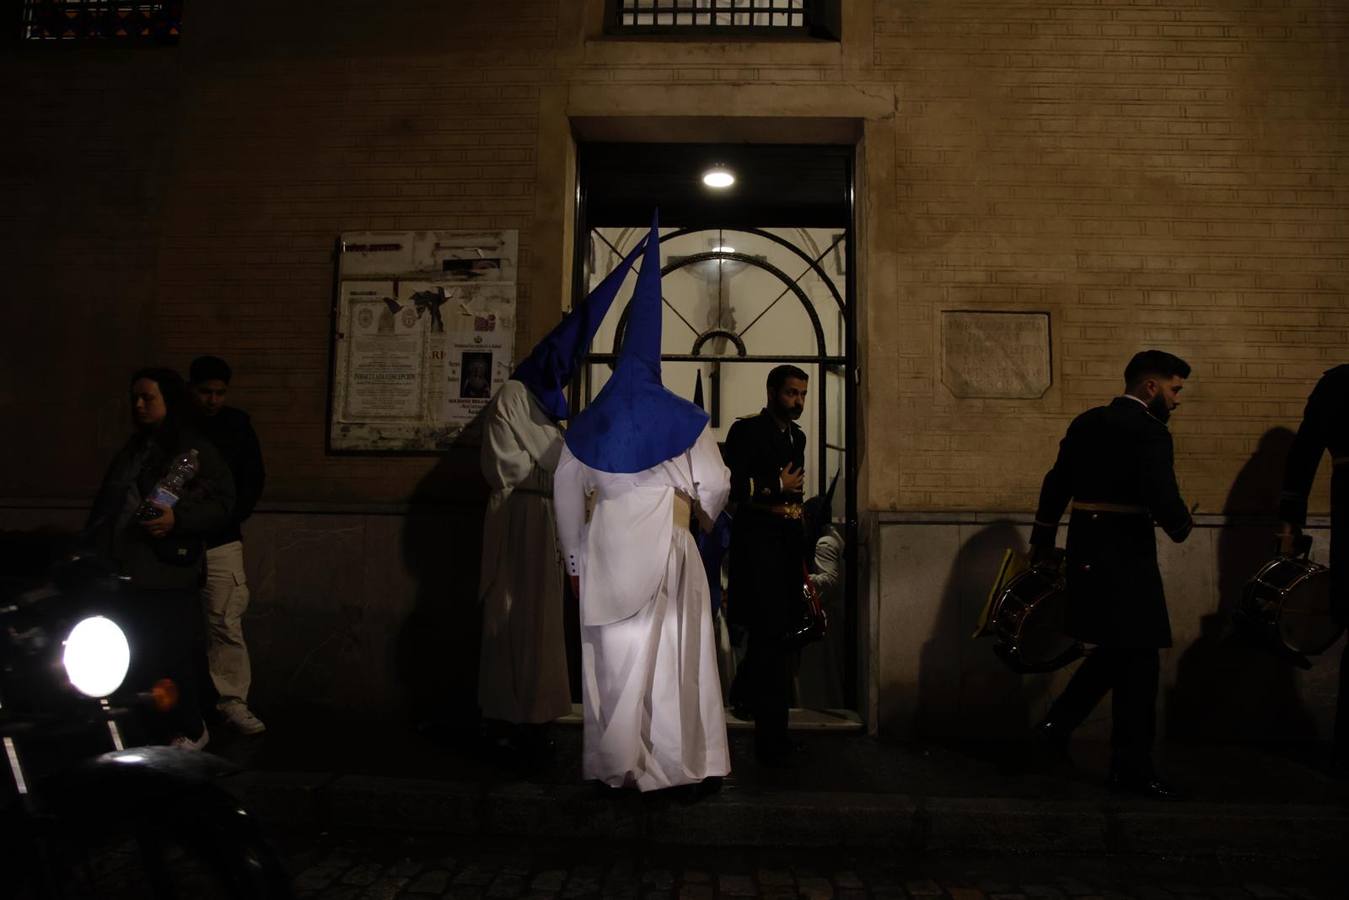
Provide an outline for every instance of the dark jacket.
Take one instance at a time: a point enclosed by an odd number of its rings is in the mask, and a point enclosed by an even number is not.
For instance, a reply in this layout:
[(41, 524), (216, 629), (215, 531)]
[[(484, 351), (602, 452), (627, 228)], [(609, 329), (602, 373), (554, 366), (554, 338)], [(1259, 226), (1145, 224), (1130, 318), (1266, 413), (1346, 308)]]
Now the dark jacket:
[(780, 487), (780, 470), (790, 462), (797, 470), (804, 466), (806, 436), (793, 422), (784, 432), (766, 409), (755, 416), (738, 419), (730, 428), (725, 445), (725, 458), (731, 473), (730, 503), (735, 504), (731, 534), (728, 588), (728, 618), (736, 624), (749, 625), (765, 616), (789, 617), (798, 614), (804, 552), (804, 529), (802, 521), (777, 517), (758, 507), (801, 501), (801, 492), (783, 492)]
[(214, 444), (227, 464), (233, 477), (235, 488), (234, 511), (228, 524), (218, 533), (208, 536), (206, 546), (210, 548), (242, 539), (240, 526), (251, 514), (262, 493), (265, 481), (265, 471), (259, 441), (246, 412), (226, 405), (215, 416), (201, 416), (193, 421), (193, 427)]
[(1349, 625), (1349, 364), (1327, 370), (1315, 386), (1307, 402), (1302, 421), (1288, 455), (1280, 506), (1280, 518), (1300, 528), (1305, 526), (1309, 496), (1322, 455), (1328, 451), (1332, 458), (1331, 497), (1331, 547), (1330, 551), (1331, 587), (1338, 618)]
[(1132, 397), (1118, 397), (1108, 406), (1094, 408), (1075, 418), (1062, 440), (1057, 460), (1044, 479), (1031, 542), (1038, 547), (1052, 546), (1059, 520), (1069, 503), (1110, 506), (1116, 511), (1074, 509), (1070, 521), (1066, 552), (1068, 592), (1066, 623), (1068, 634), (1089, 643), (1128, 648), (1169, 648), (1172, 639), (1163, 586), (1157, 562), (1154, 522), (1175, 542), (1186, 540), (1194, 525), (1174, 476), (1172, 439), (1168, 428)]
[(790, 423), (786, 431), (781, 429), (766, 409), (756, 415), (739, 419), (730, 427), (725, 444), (726, 461), (731, 473), (731, 490), (729, 501), (737, 505), (752, 501), (765, 503), (800, 502), (802, 498), (800, 491), (789, 494), (780, 489), (779, 479), (780, 471), (789, 461), (797, 469), (803, 468), (806, 440), (804, 433), (795, 423)]
[[(228, 525), (234, 501), (234, 485), (229, 469), (214, 446), (199, 433), (185, 426), (154, 439), (142, 432), (132, 436), (113, 459), (96, 496), (84, 534), (85, 542), (111, 562), (139, 588), (151, 590), (194, 589), (199, 585), (203, 566), (205, 537)], [(189, 449), (198, 450), (199, 472), (186, 486), (174, 510), (174, 529), (164, 538), (151, 537), (135, 519), (134, 512), (177, 457)]]

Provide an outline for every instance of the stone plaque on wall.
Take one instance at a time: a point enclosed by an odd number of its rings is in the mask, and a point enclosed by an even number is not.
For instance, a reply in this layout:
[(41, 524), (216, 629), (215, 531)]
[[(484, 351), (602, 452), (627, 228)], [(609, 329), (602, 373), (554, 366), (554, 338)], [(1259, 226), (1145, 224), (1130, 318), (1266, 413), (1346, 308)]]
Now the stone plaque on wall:
[(942, 311), (942, 382), (958, 398), (1034, 399), (1043, 396), (1051, 384), (1051, 362), (1049, 314), (1040, 312)]

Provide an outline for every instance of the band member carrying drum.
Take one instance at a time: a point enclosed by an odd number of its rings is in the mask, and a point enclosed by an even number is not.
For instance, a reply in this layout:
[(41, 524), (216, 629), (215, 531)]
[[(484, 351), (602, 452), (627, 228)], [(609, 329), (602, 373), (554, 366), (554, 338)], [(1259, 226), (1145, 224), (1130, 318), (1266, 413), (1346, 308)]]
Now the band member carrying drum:
[(1190, 365), (1170, 353), (1151, 349), (1135, 355), (1124, 370), (1125, 393), (1107, 405), (1086, 411), (1070, 423), (1056, 461), (1044, 479), (1031, 540), (1034, 562), (1052, 554), (1059, 520), (1071, 499), (1072, 507), (1066, 550), (1067, 590), (1066, 633), (1094, 647), (1038, 728), (1039, 735), (1057, 752), (1066, 756), (1070, 734), (1109, 691), (1113, 691), (1112, 755), (1110, 782), (1114, 788), (1160, 799), (1178, 799), (1180, 793), (1157, 777), (1151, 760), (1160, 666), (1158, 649), (1172, 646), (1171, 630), (1157, 557), (1154, 521), (1173, 541), (1182, 542), (1192, 530), (1193, 520), (1179, 492), (1174, 474), (1172, 439), (1166, 424), (1190, 373)]
[[(1332, 610), (1337, 620), (1349, 626), (1349, 365), (1340, 365), (1324, 373), (1309, 397), (1301, 424), (1287, 458), (1280, 513), (1283, 526), (1279, 536), (1282, 555), (1293, 555), (1296, 541), (1306, 521), (1308, 498), (1323, 453), (1329, 451), (1332, 458), (1330, 580)], [(1349, 772), (1349, 640), (1341, 658), (1332, 765), (1341, 772)]]

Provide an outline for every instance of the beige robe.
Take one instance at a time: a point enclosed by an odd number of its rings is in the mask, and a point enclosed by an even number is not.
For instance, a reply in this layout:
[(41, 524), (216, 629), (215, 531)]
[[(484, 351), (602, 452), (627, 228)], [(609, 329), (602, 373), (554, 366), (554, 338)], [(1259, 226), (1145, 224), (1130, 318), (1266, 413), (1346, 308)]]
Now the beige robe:
[(492, 489), (484, 522), (480, 591), (483, 619), (478, 698), (483, 717), (517, 723), (542, 723), (571, 713), (563, 619), (563, 571), (558, 553), (552, 502), (552, 478), (562, 446), (561, 432), (522, 383), (508, 379), (488, 406), (480, 460), (482, 471)]

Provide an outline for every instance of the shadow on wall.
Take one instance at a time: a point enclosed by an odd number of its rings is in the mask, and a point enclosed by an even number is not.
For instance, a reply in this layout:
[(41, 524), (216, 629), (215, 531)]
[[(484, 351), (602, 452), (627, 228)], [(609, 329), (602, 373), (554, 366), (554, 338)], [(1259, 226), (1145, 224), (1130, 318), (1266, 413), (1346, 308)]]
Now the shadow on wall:
[(1049, 685), (1045, 677), (1021, 676), (1011, 671), (993, 653), (991, 638), (970, 639), (1005, 551), (1028, 552), (1022, 532), (1010, 521), (997, 521), (976, 532), (963, 543), (951, 568), (932, 637), (922, 648), (917, 713), (917, 733), (935, 737), (1002, 740), (1026, 733)]
[(417, 584), (415, 605), (401, 627), (396, 644), (396, 667), (413, 723), (420, 729), (447, 734), (476, 734), (478, 726), (477, 693), (481, 614), (477, 597), (482, 543), (482, 526), (488, 492), (478, 461), (482, 415), (465, 429), (413, 491), (401, 538), (404, 565)]
[(1166, 737), (1180, 740), (1288, 741), (1313, 738), (1317, 727), (1299, 695), (1297, 673), (1291, 665), (1258, 648), (1233, 630), (1231, 615), (1241, 598), (1246, 581), (1273, 555), (1273, 522), (1276, 518), (1286, 456), (1294, 434), (1287, 428), (1274, 428), (1264, 434), (1256, 450), (1237, 475), (1222, 510), (1230, 521), (1220, 532), (1217, 550), (1218, 578), (1218, 607), (1201, 620), (1201, 635), (1184, 651), (1177, 665), (1176, 680), (1167, 703)]

